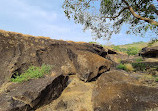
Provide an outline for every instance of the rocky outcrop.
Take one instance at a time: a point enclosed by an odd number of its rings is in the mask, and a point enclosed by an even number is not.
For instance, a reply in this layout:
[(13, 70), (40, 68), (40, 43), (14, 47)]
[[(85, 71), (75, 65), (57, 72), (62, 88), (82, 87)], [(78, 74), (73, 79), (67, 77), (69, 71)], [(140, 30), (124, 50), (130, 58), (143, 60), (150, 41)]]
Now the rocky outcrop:
[(39, 108), (35, 111), (128, 111), (147, 111), (151, 110), (158, 109), (158, 88), (151, 87), (145, 86), (141, 84), (135, 79), (131, 77), (126, 73), (122, 71), (113, 70), (103, 74), (95, 81), (89, 83), (85, 83), (74, 77), (70, 79), (71, 81), (70, 83), (57, 100), (53, 101), (49, 104)]
[[(107, 51), (102, 47), (98, 45), (86, 43), (79, 43), (68, 41), (54, 40), (47, 38), (40, 37), (36, 37), (28, 35), (0, 30), (0, 67), (0, 111), (27, 111), (34, 110), (58, 98), (68, 83), (68, 75), (75, 75), (81, 80), (85, 82), (90, 81), (96, 78), (104, 72), (109, 71), (111, 63), (109, 60), (105, 59), (107, 55)], [(10, 82), (11, 78), (16, 78), (17, 73), (20, 75), (32, 65), (35, 66), (40, 66), (43, 64), (47, 64), (52, 66), (51, 73), (53, 74), (44, 76), (44, 78), (32, 79), (26, 82), (20, 83), (14, 83)]]
[(53, 100), (54, 100), (59, 97), (63, 90), (67, 86), (68, 78), (61, 75), (62, 76), (55, 77), (57, 76), (51, 76), (51, 75), (43, 78), (31, 80), (23, 83), (11, 83), (8, 85), (1, 87), (0, 94), (0, 111), (32, 111), (43, 105), (47, 104)]
[(0, 69), (0, 86), (4, 83), (10, 80), (10, 78), (14, 77), (16, 73), (20, 74), (26, 70), (30, 65), (41, 66), (42, 64), (46, 64), (53, 65), (53, 71), (58, 74), (68, 75), (71, 74), (76, 74), (81, 80), (85, 81), (89, 81), (100, 73), (102, 73), (110, 69), (110, 64), (112, 63), (106, 59), (105, 58), (108, 52), (104, 50), (104, 48), (98, 45), (86, 43), (78, 43), (66, 41), (48, 39), (40, 37), (34, 37), (30, 35), (24, 35), (19, 33), (9, 32), (1, 30), (0, 31), (0, 63), (1, 68)]
[(96, 85), (93, 91), (93, 94), (92, 99), (94, 102), (93, 106), (95, 111), (138, 111), (147, 111), (156, 108), (158, 108), (158, 88), (155, 88), (141, 85), (138, 81), (128, 76), (128, 74), (124, 73), (123, 72), (114, 70), (101, 75), (97, 80)]
[[(0, 71), (0, 111), (68, 111), (128, 111), (137, 111), (137, 110), (141, 111), (154, 109), (158, 109), (158, 88), (145, 86), (140, 83), (135, 79), (128, 74), (122, 71), (110, 70), (111, 63), (114, 65), (118, 62), (113, 59), (115, 58), (119, 58), (118, 56), (125, 58), (125, 57), (110, 49), (105, 49), (99, 45), (86, 43), (80, 43), (68, 41), (57, 40), (53, 40), (48, 38), (38, 37), (34, 37), (29, 35), (25, 35), (18, 33), (9, 32), (0, 30)], [(41, 66), (43, 64), (47, 64), (52, 66), (51, 73), (41, 78), (36, 79), (32, 79), (28, 81), (20, 83), (16, 83), (10, 82), (10, 78), (16, 78), (16, 74), (22, 74), (31, 65), (37, 66)]]
[(112, 49), (106, 49), (108, 53), (108, 54), (106, 58), (108, 58), (112, 63), (111, 67), (115, 67), (119, 64), (120, 64), (121, 59), (122, 60), (125, 60), (130, 58), (127, 54), (120, 52), (117, 51)]
[(158, 46), (154, 46), (150, 47), (147, 47), (143, 48), (139, 54), (143, 57), (152, 58), (158, 58)]

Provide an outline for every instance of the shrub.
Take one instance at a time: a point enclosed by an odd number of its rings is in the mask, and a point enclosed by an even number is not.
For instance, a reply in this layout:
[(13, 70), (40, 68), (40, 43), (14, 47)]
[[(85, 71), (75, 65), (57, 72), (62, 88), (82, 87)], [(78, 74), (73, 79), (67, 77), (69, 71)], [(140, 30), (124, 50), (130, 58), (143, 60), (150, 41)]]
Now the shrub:
[(95, 44), (99, 44), (99, 43), (91, 41), (91, 42), (88, 43)]
[(115, 68), (119, 69), (126, 70), (126, 69), (125, 65), (121, 63), (122, 64), (117, 65), (117, 67)]
[(134, 69), (132, 65), (128, 63), (129, 64), (125, 64), (125, 70), (128, 71), (133, 71)]
[(139, 49), (135, 47), (131, 47), (127, 48), (127, 54), (130, 55), (135, 55), (139, 53)]
[(144, 60), (141, 58), (136, 58), (135, 61), (138, 62), (142, 62)]
[(158, 82), (158, 76), (155, 80), (155, 82)]
[(132, 65), (128, 63), (129, 64), (120, 64), (115, 68), (124, 70), (129, 71), (133, 71), (134, 69)]
[(132, 63), (132, 65), (134, 68), (135, 69), (139, 71), (144, 71), (145, 70), (147, 66), (143, 63)]
[(45, 65), (44, 63), (41, 67), (31, 66), (27, 69), (29, 70), (27, 70), (23, 73), (20, 75), (19, 76), (17, 72), (17, 76), (16, 74), (15, 78), (11, 78), (11, 81), (14, 82), (20, 82), (27, 81), (34, 78), (40, 78), (44, 76), (44, 74), (49, 74), (52, 67), (49, 65)]
[(120, 51), (121, 48), (118, 46), (113, 46), (112, 48), (115, 50)]

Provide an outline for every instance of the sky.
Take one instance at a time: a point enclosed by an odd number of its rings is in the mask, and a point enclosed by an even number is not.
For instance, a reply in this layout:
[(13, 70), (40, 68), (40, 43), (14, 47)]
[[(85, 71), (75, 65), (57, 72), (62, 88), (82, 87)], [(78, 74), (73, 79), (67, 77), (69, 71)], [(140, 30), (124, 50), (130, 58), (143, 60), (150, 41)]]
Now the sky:
[[(142, 41), (146, 42), (151, 40), (151, 36), (149, 37), (145, 37), (143, 38), (138, 36), (125, 34), (125, 30), (127, 26), (123, 26), (122, 30), (121, 30), (120, 34), (114, 35), (112, 37), (109, 41), (103, 39), (99, 39), (96, 41), (92, 38), (96, 38), (92, 36), (90, 31), (83, 32), (83, 26), (79, 24), (75, 24), (73, 20), (68, 20), (65, 15), (62, 6), (64, 0), (0, 0), (0, 5), (1, 3), (0, 10), (0, 29), (8, 31), (19, 32), (19, 33), (28, 34), (36, 36), (43, 36), (52, 38), (52, 39), (77, 41), (92, 42), (97, 42), (104, 45), (110, 45), (112, 44), (119, 45)], [(154, 34), (153, 37), (155, 37)]]

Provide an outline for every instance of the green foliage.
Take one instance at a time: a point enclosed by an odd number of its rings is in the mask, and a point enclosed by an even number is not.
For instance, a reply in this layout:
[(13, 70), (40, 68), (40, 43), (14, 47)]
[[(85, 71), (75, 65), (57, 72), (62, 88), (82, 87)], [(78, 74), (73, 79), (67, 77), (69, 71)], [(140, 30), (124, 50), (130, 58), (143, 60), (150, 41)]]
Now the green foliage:
[(115, 50), (120, 51), (121, 48), (118, 46), (113, 46), (112, 48)]
[(158, 76), (155, 80), (155, 82), (158, 82)]
[(128, 50), (126, 51), (128, 55), (134, 55), (138, 54), (139, 50), (138, 48), (134, 47), (130, 47), (126, 49)]
[(118, 64), (116, 68), (119, 69), (126, 70), (126, 68), (124, 64), (119, 64), (119, 66)]
[(126, 53), (127, 49), (126, 48), (122, 48), (119, 46), (112, 46), (113, 49), (118, 51)]
[(140, 49), (136, 47), (132, 47), (122, 48), (119, 46), (113, 46), (112, 48), (115, 50), (126, 53), (129, 55), (134, 55), (138, 54)]
[(27, 81), (34, 78), (40, 78), (44, 76), (45, 74), (49, 74), (52, 67), (50, 65), (46, 65), (44, 63), (41, 67), (31, 66), (28, 68), (29, 69), (25, 71), (25, 72), (20, 75), (17, 73), (17, 74), (14, 79), (13, 77), (11, 80), (13, 82), (22, 82)]
[(129, 71), (133, 71), (134, 70), (131, 64), (127, 63), (129, 64), (124, 64), (120, 63), (122, 64), (117, 65), (117, 67), (115, 68), (124, 70)]
[(90, 42), (89, 43), (94, 44), (98, 44), (100, 43), (94, 42)]
[(135, 61), (138, 62), (142, 62), (144, 60), (141, 58), (136, 58)]
[(158, 30), (157, 25), (149, 22), (150, 21), (144, 20), (139, 19), (141, 18), (136, 18), (131, 12), (129, 8), (129, 6), (139, 15), (143, 17), (148, 18), (152, 21), (153, 20), (157, 23), (158, 18), (157, 14), (157, 10), (156, 3), (151, 0), (64, 0), (63, 6), (65, 14), (68, 18), (68, 19), (73, 18), (75, 23), (83, 24), (82, 25), (84, 26), (84, 30), (91, 30), (93, 35), (97, 38), (105, 37), (110, 38), (113, 34), (117, 34), (120, 33), (121, 28), (124, 24), (128, 24), (127, 31), (126, 33), (128, 34), (132, 33), (136, 35), (145, 36), (149, 36), (145, 33), (150, 30), (157, 35), (158, 35)]
[(140, 71), (145, 71), (147, 66), (145, 65), (147, 64), (141, 63), (137, 62), (139, 63), (132, 63), (132, 67), (133, 66), (135, 70)]

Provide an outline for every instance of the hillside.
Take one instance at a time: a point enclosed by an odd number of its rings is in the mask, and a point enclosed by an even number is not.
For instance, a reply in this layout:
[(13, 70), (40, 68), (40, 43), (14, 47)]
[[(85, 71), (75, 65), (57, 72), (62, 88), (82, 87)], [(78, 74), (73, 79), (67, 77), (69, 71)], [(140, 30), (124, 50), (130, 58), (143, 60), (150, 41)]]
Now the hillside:
[(122, 48), (135, 47), (141, 49), (144, 47), (145, 47), (149, 44), (146, 42), (134, 42), (131, 44), (119, 45), (117, 45), (121, 48)]
[[(135, 62), (135, 57), (131, 63), (131, 58), (127, 54), (123, 54), (111, 49), (105, 48), (99, 45), (91, 43), (56, 40), (43, 37), (38, 37), (0, 30), (0, 100), (0, 111), (128, 111), (146, 111), (153, 110), (157, 111), (158, 107), (158, 101), (157, 66), (158, 62), (154, 62), (152, 69), (155, 73), (152, 74), (152, 85), (150, 79), (145, 79), (148, 68), (146, 67), (149, 63), (145, 62), (145, 68), (142, 62)], [(120, 62), (127, 62), (128, 65), (122, 63), (123, 67), (119, 68), (116, 66), (120, 65)], [(122, 61), (116, 62), (114, 59), (119, 59)], [(132, 67), (132, 62), (135, 69), (129, 70)], [(148, 48), (146, 51), (150, 50), (152, 48)], [(138, 71), (140, 66), (141, 72)], [(124, 66), (128, 66), (128, 68), (124, 68)], [(156, 54), (155, 59), (158, 59)]]

